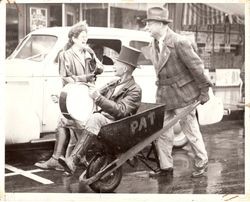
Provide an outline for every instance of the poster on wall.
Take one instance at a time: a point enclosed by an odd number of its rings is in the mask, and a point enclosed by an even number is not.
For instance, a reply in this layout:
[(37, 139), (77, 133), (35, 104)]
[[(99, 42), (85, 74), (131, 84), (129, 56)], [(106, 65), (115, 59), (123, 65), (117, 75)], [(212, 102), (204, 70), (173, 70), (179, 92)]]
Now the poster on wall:
[(32, 31), (40, 28), (47, 27), (47, 9), (45, 8), (39, 8), (31, 7), (30, 10), (30, 31)]

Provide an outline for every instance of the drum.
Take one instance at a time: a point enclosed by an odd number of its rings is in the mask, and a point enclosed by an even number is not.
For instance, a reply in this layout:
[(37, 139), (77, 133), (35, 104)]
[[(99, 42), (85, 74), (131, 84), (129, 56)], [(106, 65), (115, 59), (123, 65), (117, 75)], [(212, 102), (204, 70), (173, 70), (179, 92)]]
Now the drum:
[(60, 94), (59, 103), (60, 108), (61, 112), (65, 118), (72, 120), (75, 120), (80, 121), (85, 123), (95, 108), (95, 105), (93, 99), (89, 96), (88, 89), (88, 85), (84, 83), (75, 83), (73, 84), (68, 84), (64, 86)]

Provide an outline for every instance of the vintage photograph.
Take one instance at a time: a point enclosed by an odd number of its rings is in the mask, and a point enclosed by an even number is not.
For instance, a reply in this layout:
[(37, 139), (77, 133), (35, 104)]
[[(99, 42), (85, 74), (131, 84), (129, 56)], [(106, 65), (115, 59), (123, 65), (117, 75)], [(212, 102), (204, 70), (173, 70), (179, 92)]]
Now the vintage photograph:
[(245, 20), (245, 3), (198, 3), (186, 2), (180, 3), (164, 1), (156, 3), (126, 2), (59, 2), (23, 3), (17, 2), (6, 2), (6, 30), (4, 87), (5, 91), (4, 120), (5, 146), (4, 169), (4, 193), (65, 193), (84, 194), (89, 193), (136, 194), (153, 194), (204, 195), (214, 194), (223, 201), (227, 195), (246, 195), (245, 164), (245, 41), (246, 37)]

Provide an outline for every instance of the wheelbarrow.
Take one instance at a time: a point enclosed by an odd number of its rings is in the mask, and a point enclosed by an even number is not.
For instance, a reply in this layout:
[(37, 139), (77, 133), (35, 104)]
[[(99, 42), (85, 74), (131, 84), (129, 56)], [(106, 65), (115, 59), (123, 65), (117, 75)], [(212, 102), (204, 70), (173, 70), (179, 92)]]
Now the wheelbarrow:
[[(97, 139), (91, 146), (94, 154), (91, 159), (86, 169), (79, 178), (79, 182), (89, 186), (94, 191), (98, 193), (113, 192), (121, 182), (122, 176), (122, 165), (127, 162), (128, 162), (136, 156), (148, 167), (152, 170), (156, 170), (146, 162), (150, 160), (150, 152), (154, 152), (157, 165), (159, 168), (159, 163), (154, 143), (157, 138), (169, 128), (175, 125), (179, 120), (183, 118), (196, 108), (199, 103), (198, 101), (181, 114), (178, 114), (163, 127), (165, 105), (161, 104), (142, 103), (137, 113), (136, 114), (122, 119), (102, 127), (96, 139)], [(142, 150), (151, 144), (151, 148), (146, 156), (142, 154)]]

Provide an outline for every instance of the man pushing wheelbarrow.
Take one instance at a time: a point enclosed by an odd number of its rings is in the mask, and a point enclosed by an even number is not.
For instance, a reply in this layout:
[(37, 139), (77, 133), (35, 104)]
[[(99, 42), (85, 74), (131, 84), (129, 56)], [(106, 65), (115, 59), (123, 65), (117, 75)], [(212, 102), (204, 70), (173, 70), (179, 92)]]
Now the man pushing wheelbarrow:
[[(196, 52), (194, 44), (184, 37), (172, 31), (168, 25), (173, 21), (168, 18), (169, 13), (167, 9), (162, 7), (154, 7), (148, 9), (145, 30), (149, 32), (154, 39), (149, 46), (142, 50), (145, 54), (146, 58), (150, 59), (154, 65), (157, 77), (156, 85), (158, 86), (156, 99), (158, 103), (164, 103), (166, 108), (165, 107), (164, 125), (176, 115), (182, 113), (198, 99), (202, 105), (209, 100), (208, 90), (212, 84), (209, 79), (204, 73), (204, 64)], [(208, 158), (202, 136), (200, 132), (195, 111), (194, 110), (179, 122), (183, 132), (187, 138), (195, 155), (195, 169), (191, 176), (198, 177), (203, 175), (207, 168)], [(157, 173), (152, 173), (151, 176), (156, 176), (173, 175), (173, 161), (172, 152), (174, 136), (173, 127), (171, 127), (161, 135), (157, 141), (157, 146), (160, 163), (160, 169)]]

